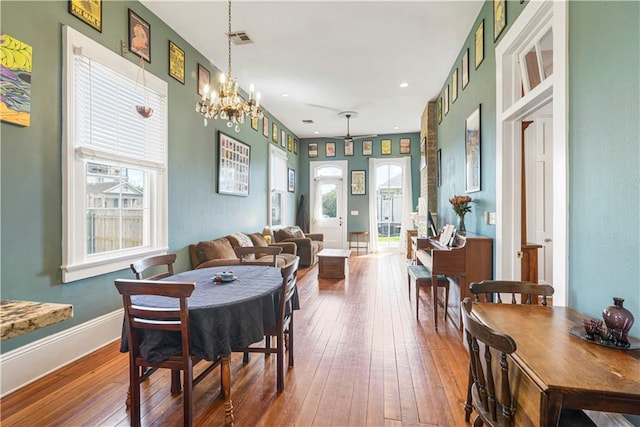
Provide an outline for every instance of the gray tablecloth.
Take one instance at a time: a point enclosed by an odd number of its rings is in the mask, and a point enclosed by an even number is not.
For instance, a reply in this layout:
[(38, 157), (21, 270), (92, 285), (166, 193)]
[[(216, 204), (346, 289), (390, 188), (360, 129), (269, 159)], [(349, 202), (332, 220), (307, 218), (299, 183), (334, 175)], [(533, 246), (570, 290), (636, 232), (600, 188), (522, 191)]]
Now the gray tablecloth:
[[(235, 265), (224, 267), (214, 267), (183, 272), (167, 278), (163, 281), (179, 281), (196, 282), (196, 288), (188, 300), (189, 310), (190, 341), (192, 348), (192, 353), (211, 361), (221, 356), (230, 354), (232, 348), (240, 348), (262, 340), (264, 336), (264, 328), (274, 326), (278, 312), (282, 281), (281, 269), (272, 267)], [(140, 347), (141, 355), (149, 361), (161, 361), (180, 351), (179, 333), (171, 333), (156, 331), (142, 331)], [(178, 307), (177, 300), (163, 297), (140, 296), (132, 298), (135, 305), (162, 307)], [(235, 281), (217, 284), (213, 280), (214, 274), (231, 269), (237, 277)], [(299, 309), (297, 290), (288, 309)], [(125, 333), (122, 334), (121, 351), (128, 351)]]

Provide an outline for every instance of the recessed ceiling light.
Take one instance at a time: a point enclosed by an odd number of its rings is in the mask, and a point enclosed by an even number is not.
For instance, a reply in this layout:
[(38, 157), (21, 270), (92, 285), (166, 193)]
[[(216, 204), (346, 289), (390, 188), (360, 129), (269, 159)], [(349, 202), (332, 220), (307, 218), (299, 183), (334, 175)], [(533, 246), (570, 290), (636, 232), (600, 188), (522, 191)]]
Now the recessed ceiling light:
[(399, 86), (402, 88), (405, 88), (409, 86), (410, 85), (406, 82), (402, 82)]
[(394, 126), (393, 129), (395, 130), (397, 130), (401, 127), (397, 126)]
[(284, 92), (284, 93), (281, 94), (281, 96), (287, 98), (285, 97), (289, 97), (289, 93)]
[(318, 134), (321, 132), (318, 131), (314, 131), (314, 134)]

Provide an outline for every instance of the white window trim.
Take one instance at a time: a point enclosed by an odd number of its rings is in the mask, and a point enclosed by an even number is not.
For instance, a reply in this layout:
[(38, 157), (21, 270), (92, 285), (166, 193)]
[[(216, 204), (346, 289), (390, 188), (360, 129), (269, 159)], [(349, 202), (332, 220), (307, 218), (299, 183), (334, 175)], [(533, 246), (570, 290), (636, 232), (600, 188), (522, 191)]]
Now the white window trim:
[[(287, 198), (288, 190), (286, 187), (282, 189), (274, 189), (275, 184), (272, 176), (272, 172), (275, 167), (273, 160), (274, 157), (284, 160), (285, 165), (284, 176), (288, 178), (287, 172), (288, 158), (287, 153), (283, 150), (270, 144), (269, 155), (269, 192), (267, 197), (268, 199), (268, 218), (267, 222), (270, 227), (281, 227), (288, 224), (287, 211)], [(271, 212), (272, 207), (271, 194), (273, 192), (281, 192), (281, 218), (282, 224), (276, 225), (272, 224), (272, 216)], [(286, 178), (284, 182), (287, 182)]]
[[(73, 61), (74, 49), (82, 49), (85, 54), (91, 53), (104, 59), (105, 65), (135, 79), (137, 75), (139, 67), (71, 28), (63, 25), (63, 124), (62, 147), (62, 179), (63, 183), (62, 204), (62, 278), (65, 283), (100, 275), (128, 268), (131, 263), (143, 257), (166, 253), (168, 248), (168, 184), (166, 166), (168, 162), (167, 153), (167, 136), (165, 131), (163, 143), (165, 147), (163, 165), (154, 164), (157, 177), (144, 185), (152, 195), (150, 199), (149, 216), (151, 234), (148, 239), (149, 246), (87, 256), (84, 243), (86, 222), (84, 216), (85, 187), (86, 183), (83, 162), (77, 160), (94, 158), (98, 155), (90, 150), (76, 150), (74, 146), (73, 123), (72, 87), (68, 82), (73, 81)], [(167, 97), (168, 90), (166, 82), (147, 72), (146, 86)], [(165, 107), (165, 124), (168, 120), (168, 111)], [(109, 160), (101, 155), (99, 161), (104, 162)], [(83, 224), (82, 227), (69, 226), (71, 224)], [(136, 166), (136, 162), (132, 162), (127, 167)]]

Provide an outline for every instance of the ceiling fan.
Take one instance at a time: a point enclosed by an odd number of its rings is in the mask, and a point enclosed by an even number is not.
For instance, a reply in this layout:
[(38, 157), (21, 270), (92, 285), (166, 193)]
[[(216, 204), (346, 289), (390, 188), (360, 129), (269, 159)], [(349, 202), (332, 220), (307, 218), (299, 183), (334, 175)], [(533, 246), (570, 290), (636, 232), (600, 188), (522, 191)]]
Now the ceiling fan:
[(344, 139), (344, 142), (351, 142), (357, 139), (371, 138), (377, 136), (377, 134), (361, 135), (350, 135), (350, 119), (358, 117), (358, 113), (354, 111), (343, 111), (338, 113), (338, 117), (347, 119), (347, 132), (346, 136), (338, 136), (333, 138), (340, 138)]

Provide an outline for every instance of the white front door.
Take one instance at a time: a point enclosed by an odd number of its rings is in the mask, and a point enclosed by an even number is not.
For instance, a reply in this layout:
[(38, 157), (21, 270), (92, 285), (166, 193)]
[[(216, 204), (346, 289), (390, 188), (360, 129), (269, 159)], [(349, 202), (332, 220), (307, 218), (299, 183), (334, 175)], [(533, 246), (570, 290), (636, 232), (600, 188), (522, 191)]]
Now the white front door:
[(347, 166), (345, 161), (337, 161), (335, 162), (312, 162), (311, 173), (311, 223), (310, 228), (312, 233), (322, 233), (324, 237), (324, 248), (343, 249), (347, 248), (346, 212), (347, 206), (345, 198), (346, 192), (345, 187)]

